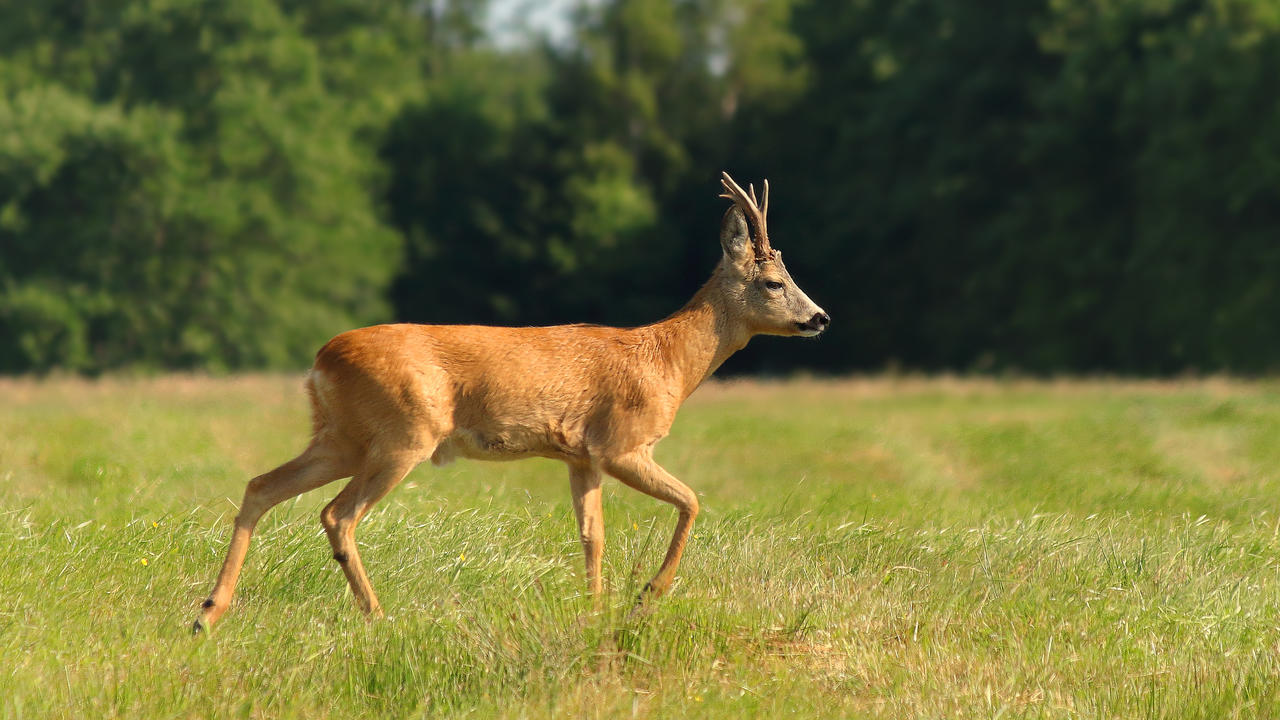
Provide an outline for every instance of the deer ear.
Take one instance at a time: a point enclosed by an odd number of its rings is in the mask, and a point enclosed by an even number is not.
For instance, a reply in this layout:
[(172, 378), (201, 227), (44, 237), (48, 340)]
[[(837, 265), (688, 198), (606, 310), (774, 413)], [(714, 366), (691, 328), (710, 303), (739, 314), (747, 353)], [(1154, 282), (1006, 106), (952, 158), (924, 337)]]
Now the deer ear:
[(735, 263), (744, 264), (755, 257), (750, 240), (748, 224), (741, 210), (736, 207), (731, 207), (723, 216), (720, 233), (720, 240), (725, 256)]

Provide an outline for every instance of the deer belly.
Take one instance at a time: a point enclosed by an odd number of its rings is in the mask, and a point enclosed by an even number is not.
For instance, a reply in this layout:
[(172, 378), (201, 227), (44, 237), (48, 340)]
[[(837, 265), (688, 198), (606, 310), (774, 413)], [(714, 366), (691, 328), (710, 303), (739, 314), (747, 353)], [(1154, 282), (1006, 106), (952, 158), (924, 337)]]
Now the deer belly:
[(445, 465), (460, 457), (479, 460), (500, 461), (514, 460), (531, 457), (545, 457), (561, 459), (576, 455), (556, 433), (545, 434), (526, 432), (488, 432), (460, 429), (447, 436), (437, 447), (431, 457), (431, 462), (437, 466)]
[(530, 438), (501, 433), (483, 433), (467, 430), (458, 430), (447, 437), (440, 444), (432, 456), (432, 463), (438, 466), (446, 464), (459, 456), (471, 459), (497, 461), (521, 459), (541, 454), (535, 443), (529, 442)]

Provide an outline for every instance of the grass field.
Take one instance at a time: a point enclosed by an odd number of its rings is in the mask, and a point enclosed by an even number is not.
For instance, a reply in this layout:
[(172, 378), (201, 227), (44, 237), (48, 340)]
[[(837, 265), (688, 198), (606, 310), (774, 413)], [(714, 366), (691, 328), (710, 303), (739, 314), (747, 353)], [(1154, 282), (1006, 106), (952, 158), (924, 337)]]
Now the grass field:
[(339, 484), (282, 505), (263, 519), (231, 610), (211, 634), (193, 639), (188, 630), (220, 564), (244, 482), (301, 450), (310, 424), (298, 377), (208, 379), (171, 377), (143, 380), (0, 381), (0, 712), (4, 718), (795, 717), (1215, 718), (1280, 716), (1280, 385), (1273, 382), (994, 382), (939, 379), (708, 385), (693, 396), (658, 451), (660, 462), (699, 491), (703, 509), (675, 587), (646, 618), (626, 617), (636, 589), (656, 568), (675, 518), (671, 509), (609, 481), (605, 496), (607, 602), (597, 611), (585, 596), (566, 472), (553, 462), (469, 463), (417, 470), (359, 528), (365, 562), (388, 615), (375, 623), (361, 619), (320, 528), (317, 513)]

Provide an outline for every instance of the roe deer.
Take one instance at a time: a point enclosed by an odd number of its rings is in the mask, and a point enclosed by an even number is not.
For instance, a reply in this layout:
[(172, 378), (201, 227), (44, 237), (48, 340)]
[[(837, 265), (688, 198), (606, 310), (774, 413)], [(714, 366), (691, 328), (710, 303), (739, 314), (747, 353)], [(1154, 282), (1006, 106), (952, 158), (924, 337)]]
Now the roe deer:
[(354, 530), (364, 515), (421, 461), (442, 465), (458, 456), (497, 461), (541, 455), (567, 463), (590, 592), (600, 594), (603, 540), (601, 484), (603, 472), (642, 492), (676, 506), (679, 516), (664, 561), (639, 598), (662, 595), (671, 585), (699, 506), (696, 493), (653, 461), (652, 449), (668, 432), (679, 406), (724, 360), (758, 334), (816, 336), (828, 327), (829, 317), (796, 286), (767, 237), (768, 182), (760, 203), (723, 173), (724, 197), (734, 202), (721, 222), (722, 257), (708, 282), (678, 312), (654, 324), (628, 329), (588, 325), (513, 328), (480, 326), (380, 325), (341, 333), (319, 351), (306, 383), (313, 411), (313, 439), (302, 455), (248, 482), (224, 563), (193, 631), (214, 624), (228, 608), (256, 523), (273, 505), (341, 478), (353, 478), (319, 514), (328, 539), (361, 609), (370, 615), (381, 612), (354, 541)]

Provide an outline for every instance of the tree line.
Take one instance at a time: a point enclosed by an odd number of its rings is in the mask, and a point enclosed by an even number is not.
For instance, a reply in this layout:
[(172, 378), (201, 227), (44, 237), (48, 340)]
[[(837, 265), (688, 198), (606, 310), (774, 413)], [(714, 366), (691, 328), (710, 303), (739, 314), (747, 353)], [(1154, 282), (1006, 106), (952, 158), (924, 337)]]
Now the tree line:
[(327, 337), (355, 325), (389, 321), (536, 324), (565, 322), (644, 323), (673, 312), (705, 280), (718, 256), (718, 171), (772, 183), (770, 232), (797, 280), (833, 316), (833, 328), (812, 350), (764, 340), (733, 359), (737, 371), (866, 370), (893, 364), (922, 370), (1162, 373), (1197, 371), (1268, 372), (1280, 361), (1280, 80), (1280, 11), (1264, 0), (990, 0), (602, 0), (574, 8), (567, 38), (497, 42), (487, 29), (484, 0), (59, 0), (0, 7), (0, 372), (298, 368)]

